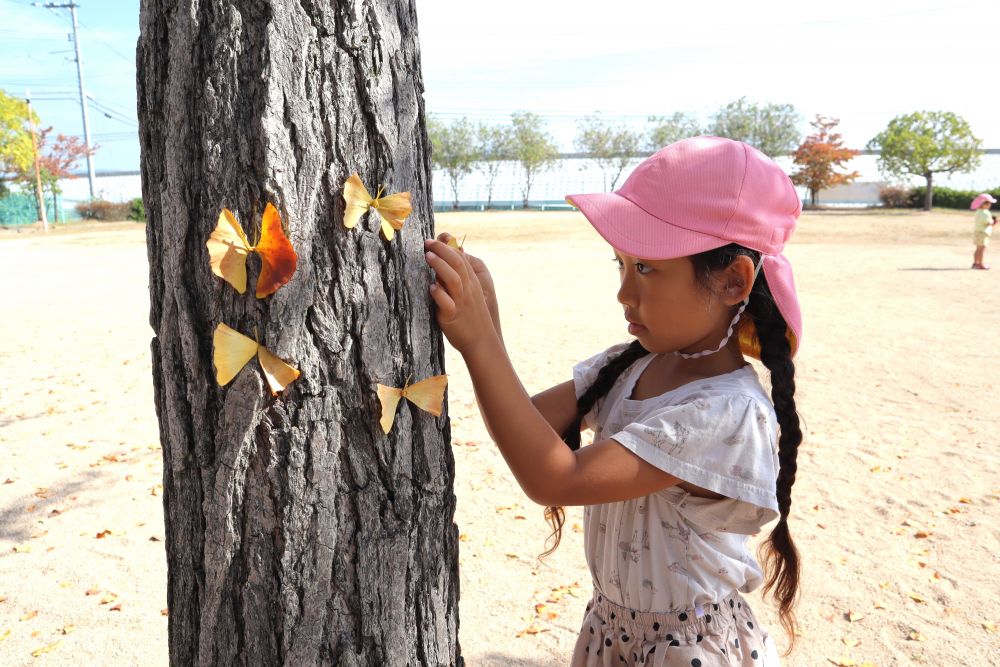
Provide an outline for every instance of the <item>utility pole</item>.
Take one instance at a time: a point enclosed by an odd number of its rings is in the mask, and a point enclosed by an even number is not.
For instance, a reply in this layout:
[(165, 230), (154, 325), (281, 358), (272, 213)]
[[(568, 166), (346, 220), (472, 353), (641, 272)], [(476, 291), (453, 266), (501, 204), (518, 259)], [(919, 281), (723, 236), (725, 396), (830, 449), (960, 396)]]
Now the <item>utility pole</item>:
[(41, 180), (38, 147), (31, 104), (30, 91), (26, 88), (25, 93), (27, 108), (27, 113), (31, 134), (34, 159), (34, 164), (36, 179), (36, 189), (40, 219), (42, 221), (43, 233), (48, 233), (48, 227), (47, 214)]
[(90, 198), (95, 199), (95, 172), (93, 156), (90, 150), (91, 146), (86, 92), (84, 82), (83, 67), (76, 13), (76, 9), (79, 5), (72, 1), (64, 3), (33, 3), (38, 6), (50, 9), (69, 9), (71, 16), (75, 54), (75, 58), (77, 65), (78, 81), (84, 133), (84, 141), (87, 152), (87, 161)]

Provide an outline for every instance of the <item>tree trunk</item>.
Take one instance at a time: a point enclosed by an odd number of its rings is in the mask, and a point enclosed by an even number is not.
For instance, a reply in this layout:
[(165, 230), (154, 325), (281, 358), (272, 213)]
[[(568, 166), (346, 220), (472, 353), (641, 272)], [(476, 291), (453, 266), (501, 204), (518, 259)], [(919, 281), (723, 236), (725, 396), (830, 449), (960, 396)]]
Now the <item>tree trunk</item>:
[[(169, 615), (169, 649), (171, 665), (459, 665), (457, 538), (449, 423), (402, 401), (389, 437), (380, 430), (376, 382), (398, 386), (443, 372), (443, 345), (430, 310), (422, 240), (433, 235), (430, 146), (426, 135), (414, 5), (388, 1), (142, 0), (138, 49), (138, 98), (150, 281), (153, 377), (162, 448)], [(253, 294), (260, 263), (255, 253), (248, 258), (248, 291), (243, 296), (211, 273), (205, 244), (224, 206), (234, 211), (253, 242), (265, 203), (276, 204), (299, 258), (295, 277), (274, 295), (259, 301)], [(213, 365), (213, 330), (221, 322), (252, 336), (303, 373), (281, 396), (272, 399), (255, 359), (226, 387), (217, 386)], [(343, 228), (342, 183), (356, 170), (368, 188), (412, 192), (413, 212), (394, 240), (384, 241), (372, 212), (353, 231)]]
[(924, 204), (924, 210), (929, 212), (932, 208), (933, 196), (933, 172), (929, 172), (925, 174), (926, 182), (926, 188)]

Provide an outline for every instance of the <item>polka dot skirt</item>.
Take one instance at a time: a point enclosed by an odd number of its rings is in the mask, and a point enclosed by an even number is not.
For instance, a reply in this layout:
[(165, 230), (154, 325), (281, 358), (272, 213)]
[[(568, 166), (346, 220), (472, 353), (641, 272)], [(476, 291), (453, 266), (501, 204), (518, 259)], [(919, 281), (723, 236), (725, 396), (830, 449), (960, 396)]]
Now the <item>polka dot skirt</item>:
[(717, 603), (706, 605), (700, 618), (694, 610), (666, 613), (643, 612), (631, 610), (608, 601), (604, 596), (597, 593), (588, 605), (581, 632), (575, 647), (570, 667), (600, 667), (641, 665), (651, 667), (776, 667), (781, 664), (773, 640), (759, 624), (748, 604), (737, 592)]

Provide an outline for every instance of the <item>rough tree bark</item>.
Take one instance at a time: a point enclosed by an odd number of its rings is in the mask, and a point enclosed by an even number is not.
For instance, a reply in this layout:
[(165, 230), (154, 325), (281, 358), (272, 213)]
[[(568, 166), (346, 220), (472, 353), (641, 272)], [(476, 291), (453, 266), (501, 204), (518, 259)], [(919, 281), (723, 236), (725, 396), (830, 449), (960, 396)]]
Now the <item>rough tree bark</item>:
[[(138, 99), (150, 274), (153, 376), (163, 454), (171, 665), (459, 665), (457, 538), (448, 416), (437, 419), (403, 401), (390, 436), (381, 433), (375, 382), (398, 385), (443, 372), (443, 346), (429, 309), (422, 241), (433, 233), (429, 144), (426, 138), (414, 3), (406, 0), (142, 0), (138, 54)], [(250, 255), (248, 289), (244, 296), (211, 274), (205, 243), (224, 205), (234, 211), (253, 242), (265, 203), (277, 205), (300, 260), (292, 281), (265, 301), (252, 296), (260, 260)], [(280, 398), (271, 398), (255, 359), (224, 389), (214, 381), (212, 334), (219, 321), (252, 336), (303, 372)], [(379, 236), (374, 214), (351, 232), (343, 227), (342, 183), (356, 169), (368, 187), (412, 192), (414, 212), (391, 243)]]

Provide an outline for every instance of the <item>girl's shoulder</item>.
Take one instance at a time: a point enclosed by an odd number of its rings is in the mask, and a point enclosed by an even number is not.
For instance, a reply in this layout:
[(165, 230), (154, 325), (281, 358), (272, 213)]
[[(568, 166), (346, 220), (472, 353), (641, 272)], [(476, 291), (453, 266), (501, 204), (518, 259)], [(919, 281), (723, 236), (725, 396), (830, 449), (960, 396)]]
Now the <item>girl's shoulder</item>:
[(743, 403), (747, 401), (764, 404), (768, 409), (773, 410), (773, 405), (753, 366), (748, 364), (731, 372), (693, 381), (683, 385), (660, 396), (661, 402), (669, 404), (676, 404), (699, 400), (720, 403), (732, 402)]
[(748, 365), (729, 373), (691, 382), (659, 396), (643, 401), (638, 418), (655, 421), (666, 417), (671, 422), (690, 422), (692, 426), (713, 430), (720, 425), (740, 423), (743, 428), (757, 430), (763, 435), (769, 436), (777, 432), (777, 417), (772, 403), (752, 366)]

